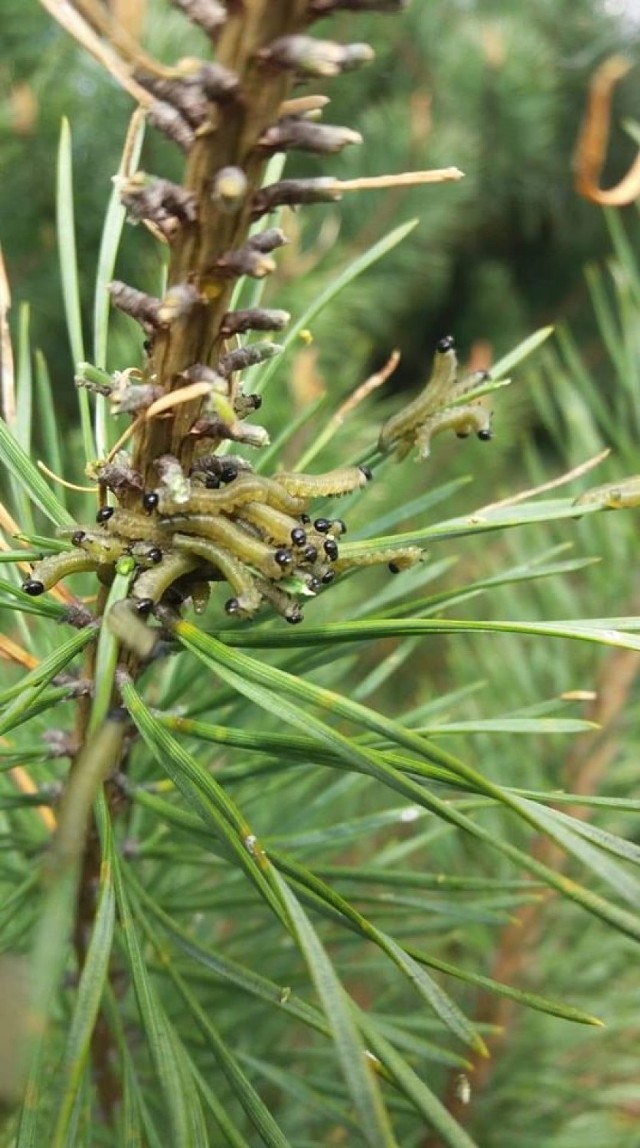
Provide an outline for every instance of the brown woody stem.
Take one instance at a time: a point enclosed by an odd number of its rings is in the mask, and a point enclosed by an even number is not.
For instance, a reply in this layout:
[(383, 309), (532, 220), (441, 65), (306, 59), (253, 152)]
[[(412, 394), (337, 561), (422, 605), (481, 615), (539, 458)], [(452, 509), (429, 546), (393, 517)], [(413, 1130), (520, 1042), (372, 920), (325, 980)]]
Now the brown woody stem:
[[(169, 272), (169, 285), (192, 282), (204, 300), (182, 321), (177, 322), (155, 336), (150, 365), (164, 391), (181, 386), (181, 374), (196, 362), (215, 366), (220, 348), (220, 330), (230, 302), (234, 283), (220, 273), (217, 266), (222, 255), (245, 244), (250, 229), (252, 196), (261, 184), (266, 161), (256, 145), (266, 129), (277, 120), (282, 102), (287, 98), (293, 80), (290, 73), (260, 58), (259, 52), (277, 38), (301, 31), (309, 21), (307, 0), (251, 0), (231, 11), (218, 40), (217, 63), (233, 71), (240, 81), (239, 96), (216, 109), (213, 129), (198, 136), (187, 160), (184, 187), (198, 203), (198, 221), (186, 224), (174, 241)], [(134, 441), (133, 466), (143, 474), (148, 485), (155, 483), (154, 462), (160, 455), (171, 453), (186, 466), (190, 465), (194, 441), (188, 433), (199, 412), (199, 401), (178, 406), (173, 419), (142, 422)], [(247, 194), (238, 212), (230, 213), (211, 194), (212, 183), (221, 168), (240, 167), (247, 178)]]

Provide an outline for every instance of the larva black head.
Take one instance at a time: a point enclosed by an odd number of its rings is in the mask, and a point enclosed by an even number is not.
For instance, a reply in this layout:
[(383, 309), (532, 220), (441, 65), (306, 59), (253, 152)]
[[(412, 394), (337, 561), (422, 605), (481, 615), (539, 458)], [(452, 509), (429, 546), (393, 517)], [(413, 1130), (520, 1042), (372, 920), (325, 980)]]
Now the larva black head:
[(492, 430), (488, 429), (482, 429), (477, 432), (477, 438), (481, 441), (490, 441), (493, 436)]
[(145, 617), (149, 615), (153, 609), (154, 605), (153, 599), (149, 598), (142, 598), (136, 601), (136, 611), (140, 616)]
[(232, 616), (238, 613), (240, 608), (240, 604), (237, 598), (233, 597), (225, 602), (224, 608), (227, 613)]
[(313, 563), (317, 560), (318, 554), (317, 548), (309, 543), (302, 552), (302, 558), (309, 563)]
[(327, 570), (322, 576), (321, 580), (323, 584), (327, 585), (331, 583), (335, 578), (335, 572), (332, 570)]
[(262, 395), (256, 394), (251, 394), (247, 396), (248, 401), (249, 399), (254, 410), (257, 410), (261, 408), (263, 401)]
[(331, 528), (331, 521), (326, 518), (320, 517), (315, 520), (313, 524), (316, 531), (323, 534), (328, 532)]
[(151, 547), (147, 552), (146, 556), (148, 560), (154, 564), (160, 563), (163, 557), (161, 549), (158, 547)]
[(297, 624), (303, 621), (303, 614), (301, 608), (297, 604), (288, 608), (288, 609), (285, 615), (286, 621), (291, 624)]
[(74, 546), (80, 546), (86, 537), (86, 532), (82, 530), (77, 530), (71, 537), (71, 541)]
[(275, 561), (282, 569), (286, 569), (292, 564), (293, 560), (292, 554), (289, 549), (282, 547), (275, 551), (273, 556)]
[(220, 470), (220, 478), (223, 483), (232, 483), (238, 476), (238, 467), (232, 463), (227, 463), (222, 466)]
[(44, 593), (45, 587), (42, 582), (34, 579), (27, 579), (22, 585), (22, 590), (30, 596), (38, 596)]
[(438, 340), (436, 347), (437, 352), (443, 354), (455, 348), (455, 342), (453, 336), (447, 335)]
[(324, 552), (331, 561), (335, 561), (338, 557), (338, 546), (334, 539), (328, 538), (324, 544)]
[(305, 545), (307, 537), (306, 532), (301, 527), (297, 527), (291, 530), (291, 539), (293, 544), (297, 546), (301, 546)]
[(114, 512), (114, 508), (109, 506), (104, 506), (99, 509), (96, 515), (96, 522), (99, 524), (103, 523), (107, 521), (113, 516)]
[(159, 503), (159, 494), (155, 491), (148, 491), (143, 494), (142, 503), (144, 509), (146, 513), (151, 514), (157, 507)]
[(335, 519), (332, 524), (332, 532), (341, 536), (347, 534), (347, 526), (343, 519)]
[(393, 574), (397, 574), (400, 573), (400, 567), (397, 563), (393, 562), (389, 562), (388, 567), (389, 571)]
[(208, 489), (218, 489), (220, 486), (220, 481), (218, 477), (214, 475), (207, 475), (205, 482), (205, 487)]
[(311, 523), (311, 519), (309, 515), (308, 515), (304, 513), (300, 515), (300, 522), (304, 525), (308, 525)]
[(366, 465), (360, 465), (358, 468), (364, 476), (367, 482), (373, 480), (373, 473), (370, 467)]
[(320, 588), (321, 584), (321, 580), (314, 575), (309, 575), (306, 580), (306, 584), (309, 590), (313, 593), (317, 592)]

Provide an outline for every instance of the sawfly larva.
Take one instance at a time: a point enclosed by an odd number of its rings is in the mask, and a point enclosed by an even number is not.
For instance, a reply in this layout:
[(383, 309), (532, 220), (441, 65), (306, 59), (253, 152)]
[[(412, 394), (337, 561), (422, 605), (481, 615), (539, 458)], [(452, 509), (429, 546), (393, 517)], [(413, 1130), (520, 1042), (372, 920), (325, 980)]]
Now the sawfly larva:
[(101, 536), (89, 531), (78, 531), (74, 537), (75, 539), (80, 533), (84, 536), (73, 543), (91, 557), (95, 565), (113, 564), (126, 554), (127, 546), (127, 541), (113, 536), (106, 535)]
[(280, 579), (286, 572), (286, 567), (276, 559), (277, 552), (270, 549), (263, 541), (244, 530), (229, 519), (204, 515), (184, 515), (168, 520), (173, 528), (185, 534), (208, 538), (229, 550), (232, 555), (263, 573), (269, 578)]
[(329, 496), (341, 496), (364, 487), (371, 477), (371, 471), (366, 467), (355, 466), (341, 468), (322, 474), (314, 475), (292, 472), (282, 472), (276, 475), (276, 482), (292, 495), (307, 499)]
[(484, 396), (469, 399), (465, 404), (459, 401), (479, 386), (489, 377), (485, 371), (475, 371), (457, 380), (457, 361), (451, 336), (439, 341), (433, 363), (432, 373), (424, 390), (411, 402), (383, 425), (379, 438), (379, 449), (385, 452), (395, 447), (397, 460), (404, 458), (414, 446), (418, 448), (419, 457), (425, 458), (430, 454), (431, 441), (436, 435), (452, 428), (460, 438), (466, 437), (474, 431), (483, 442), (491, 438), (491, 418)]
[(177, 548), (201, 557), (220, 572), (233, 591), (238, 602), (238, 612), (248, 616), (254, 614), (260, 606), (262, 596), (257, 589), (253, 576), (246, 565), (210, 539), (188, 535), (176, 534), (173, 539)]
[(354, 550), (350, 554), (346, 543), (341, 551), (341, 555), (335, 563), (334, 567), (339, 573), (347, 570), (355, 566), (367, 566), (387, 563), (392, 573), (397, 573), (413, 566), (421, 561), (422, 553), (420, 548), (411, 546), (399, 548)]
[(603, 509), (622, 509), (640, 506), (640, 474), (613, 484), (604, 484), (586, 491), (575, 499), (573, 505), (577, 507), (582, 506), (596, 505)]
[(31, 596), (37, 596), (54, 587), (59, 581), (73, 574), (92, 571), (96, 571), (96, 561), (89, 555), (83, 552), (64, 552), (46, 557), (33, 566), (31, 574), (22, 585), (22, 589)]
[(297, 519), (265, 503), (257, 503), (251, 502), (247, 505), (242, 507), (241, 514), (242, 518), (252, 525), (258, 528), (263, 536), (273, 542), (285, 545), (293, 544), (299, 546), (306, 542), (306, 533), (299, 524)]
[(239, 477), (223, 489), (217, 490), (204, 489), (192, 490), (186, 503), (177, 503), (169, 497), (161, 496), (158, 508), (160, 514), (165, 516), (174, 513), (182, 514), (187, 513), (214, 514), (224, 511), (229, 512), (247, 502), (264, 502), (267, 498), (267, 493), (263, 484), (257, 476)]
[(412, 438), (417, 427), (436, 409), (448, 401), (457, 370), (457, 359), (452, 338), (448, 336), (439, 341), (434, 357), (431, 375), (424, 389), (415, 399), (385, 422), (379, 435), (379, 449), (386, 452), (407, 437)]
[(286, 591), (260, 579), (256, 582), (260, 592), (266, 601), (289, 623), (296, 624), (304, 620), (301, 607), (297, 600)]
[(287, 514), (298, 516), (304, 511), (306, 503), (304, 497), (300, 497), (297, 493), (286, 488), (280, 484), (280, 474), (274, 478), (259, 476), (266, 492), (266, 500), (269, 505)]
[(105, 532), (110, 535), (115, 535), (134, 543), (143, 542), (151, 546), (157, 545), (161, 546), (170, 544), (170, 534), (158, 524), (157, 520), (151, 521), (149, 517), (130, 510), (118, 508), (110, 517), (105, 528)]
[(144, 571), (137, 577), (133, 587), (133, 597), (137, 599), (149, 599), (154, 603), (159, 602), (163, 595), (179, 577), (190, 572), (198, 565), (198, 559), (185, 553), (166, 552), (160, 564)]

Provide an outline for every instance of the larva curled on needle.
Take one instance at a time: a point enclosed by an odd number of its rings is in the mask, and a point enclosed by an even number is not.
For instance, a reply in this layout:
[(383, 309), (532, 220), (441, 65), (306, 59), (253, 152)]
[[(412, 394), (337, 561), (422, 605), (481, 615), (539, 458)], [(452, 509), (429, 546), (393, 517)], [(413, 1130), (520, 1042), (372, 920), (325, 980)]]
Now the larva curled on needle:
[(379, 435), (379, 449), (386, 452), (406, 438), (412, 443), (416, 430), (435, 410), (445, 405), (455, 380), (458, 364), (453, 337), (448, 335), (438, 342), (429, 379), (423, 391), (412, 401), (385, 422)]

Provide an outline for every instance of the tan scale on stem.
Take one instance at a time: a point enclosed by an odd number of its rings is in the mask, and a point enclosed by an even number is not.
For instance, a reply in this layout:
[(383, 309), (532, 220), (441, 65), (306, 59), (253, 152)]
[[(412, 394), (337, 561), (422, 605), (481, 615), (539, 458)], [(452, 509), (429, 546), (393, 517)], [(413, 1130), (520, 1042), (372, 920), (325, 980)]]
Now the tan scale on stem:
[[(194, 283), (207, 301), (193, 309), (187, 318), (156, 335), (150, 364), (160, 386), (167, 391), (182, 385), (181, 373), (197, 362), (215, 366), (222, 322), (229, 308), (234, 283), (216, 272), (217, 261), (227, 252), (245, 243), (251, 224), (251, 197), (261, 184), (266, 161), (256, 146), (265, 129), (277, 120), (280, 106), (290, 93), (292, 74), (261, 59), (258, 53), (274, 40), (304, 30), (308, 20), (306, 0), (255, 0), (231, 10), (217, 43), (216, 62), (234, 72), (240, 82), (240, 95), (215, 112), (212, 130), (197, 138), (187, 161), (184, 185), (198, 203), (198, 221), (185, 225), (173, 243), (168, 278), (169, 286), (186, 282)], [(156, 479), (152, 471), (154, 459), (169, 452), (189, 466), (194, 444), (188, 435), (199, 409), (198, 401), (178, 405), (174, 418), (142, 423), (134, 439), (133, 465), (154, 483)], [(231, 214), (209, 192), (217, 172), (226, 167), (240, 167), (247, 178), (247, 194), (239, 211)]]

